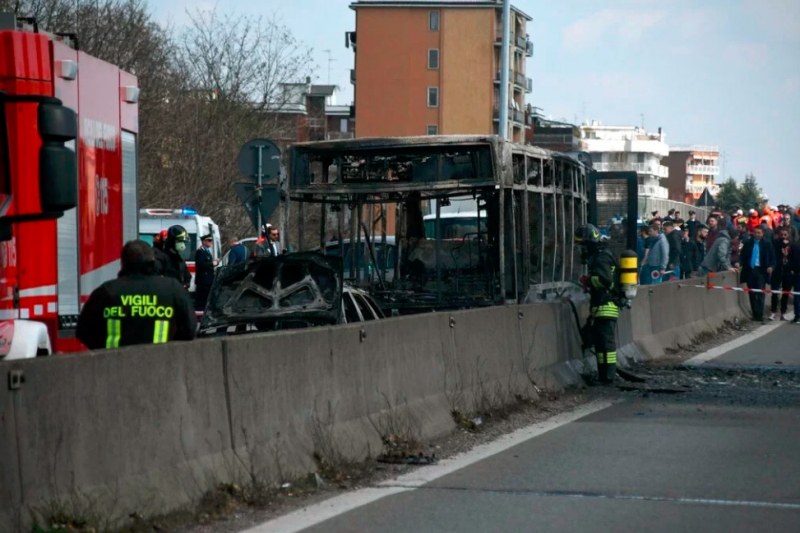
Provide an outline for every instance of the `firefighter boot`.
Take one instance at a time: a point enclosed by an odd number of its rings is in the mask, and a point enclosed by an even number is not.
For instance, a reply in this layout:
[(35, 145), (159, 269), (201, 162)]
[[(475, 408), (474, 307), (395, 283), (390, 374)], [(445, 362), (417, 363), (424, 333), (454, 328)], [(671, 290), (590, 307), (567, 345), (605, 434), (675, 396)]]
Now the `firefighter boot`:
[(606, 365), (606, 383), (613, 383), (615, 378), (616, 372), (616, 364), (614, 363), (609, 363)]
[[(597, 358), (598, 376), (600, 384), (607, 384), (613, 382), (613, 376), (615, 372), (615, 365), (608, 363), (608, 353), (598, 353)], [(609, 367), (612, 367), (612, 370), (609, 370)]]

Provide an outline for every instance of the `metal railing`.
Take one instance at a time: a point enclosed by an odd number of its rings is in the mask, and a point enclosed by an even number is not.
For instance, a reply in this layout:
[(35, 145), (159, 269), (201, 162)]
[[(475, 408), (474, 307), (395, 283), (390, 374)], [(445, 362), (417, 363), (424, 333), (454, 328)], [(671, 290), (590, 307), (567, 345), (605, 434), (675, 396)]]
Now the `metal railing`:
[(650, 163), (607, 162), (593, 162), (593, 168), (597, 171), (633, 171), (644, 174), (650, 174), (662, 178), (668, 177), (668, 168), (663, 165), (657, 165)]
[(720, 171), (720, 167), (715, 165), (687, 165), (686, 170), (687, 174), (706, 175), (719, 175)]

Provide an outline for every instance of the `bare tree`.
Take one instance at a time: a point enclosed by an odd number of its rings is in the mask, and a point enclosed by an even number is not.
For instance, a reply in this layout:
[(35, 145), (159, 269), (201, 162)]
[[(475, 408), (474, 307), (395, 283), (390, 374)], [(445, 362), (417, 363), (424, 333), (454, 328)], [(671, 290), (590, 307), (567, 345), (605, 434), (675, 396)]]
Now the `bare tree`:
[(275, 20), (233, 15), (221, 15), (214, 10), (190, 12), (190, 26), (175, 39), (173, 69), (179, 82), (170, 87), (169, 104), (160, 117), (160, 126), (155, 136), (162, 140), (156, 158), (161, 167), (151, 169), (158, 174), (144, 178), (139, 192), (142, 204), (175, 205), (189, 204), (215, 219), (228, 235), (244, 235), (253, 231), (245, 211), (233, 190), (233, 183), (245, 180), (237, 174), (236, 159), (242, 144), (255, 137), (286, 137), (281, 113), (290, 95), (284, 88), (285, 84), (305, 81), (311, 66), (311, 53)]

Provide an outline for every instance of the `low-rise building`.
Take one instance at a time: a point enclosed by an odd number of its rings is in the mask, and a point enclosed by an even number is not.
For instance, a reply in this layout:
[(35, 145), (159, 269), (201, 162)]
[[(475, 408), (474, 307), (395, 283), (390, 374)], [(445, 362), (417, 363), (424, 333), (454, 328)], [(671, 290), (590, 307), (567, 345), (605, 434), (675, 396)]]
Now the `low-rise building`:
[(308, 83), (299, 83), (283, 84), (281, 102), (267, 110), (273, 116), (280, 127), (276, 128), (278, 138), (273, 138), (281, 147), (295, 142), (316, 141), (346, 138), (352, 138), (354, 133), (354, 122), (352, 116), (352, 105), (335, 105), (335, 95), (338, 88), (334, 85), (316, 85)]
[(639, 127), (627, 126), (606, 126), (597, 121), (580, 126), (579, 150), (590, 154), (594, 171), (635, 171), (638, 175), (639, 197), (668, 198), (668, 190), (664, 185), (669, 175), (668, 168), (661, 164), (661, 160), (669, 154), (669, 148), (665, 141), (665, 136), (660, 127), (657, 133), (650, 133)]
[(719, 147), (694, 145), (687, 147), (672, 147), (664, 161), (669, 169), (669, 175), (668, 186), (670, 199), (693, 204), (698, 200), (707, 188), (712, 197), (716, 197), (719, 187), (716, 180), (720, 173), (719, 161), (720, 157)]

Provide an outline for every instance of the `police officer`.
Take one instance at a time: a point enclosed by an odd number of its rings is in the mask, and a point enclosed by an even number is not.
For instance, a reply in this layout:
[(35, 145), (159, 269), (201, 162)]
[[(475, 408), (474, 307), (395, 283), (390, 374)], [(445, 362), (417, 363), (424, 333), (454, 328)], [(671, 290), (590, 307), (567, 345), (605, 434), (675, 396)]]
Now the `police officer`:
[(158, 344), (173, 340), (192, 340), (195, 336), (197, 322), (185, 289), (175, 279), (154, 275), (155, 261), (153, 250), (145, 241), (136, 240), (127, 242), (122, 250), (121, 259), (122, 266), (117, 279), (106, 282), (93, 291), (80, 313), (77, 328), (77, 338), (90, 349), (113, 348), (136, 344)]
[(197, 249), (195, 256), (195, 299), (194, 297), (195, 310), (200, 311), (204, 311), (206, 306), (209, 294), (214, 278), (214, 270), (217, 265), (217, 260), (213, 258), (211, 250), (213, 243), (213, 234), (208, 234), (201, 237), (202, 246)]
[(185, 289), (189, 288), (191, 281), (191, 275), (185, 262), (183, 255), (188, 245), (189, 238), (188, 233), (184, 227), (179, 225), (174, 225), (168, 228), (166, 237), (163, 244), (163, 250), (156, 250), (156, 273), (166, 277), (171, 277), (177, 280)]
[(583, 288), (590, 293), (590, 311), (589, 324), (592, 343), (596, 353), (599, 378), (600, 383), (612, 383), (616, 370), (616, 349), (615, 330), (620, 311), (617, 296), (620, 290), (617, 286), (618, 263), (611, 251), (607, 248), (606, 243), (599, 230), (590, 223), (577, 229), (575, 235), (576, 241), (582, 248), (581, 260), (588, 266), (588, 275), (581, 277)]

